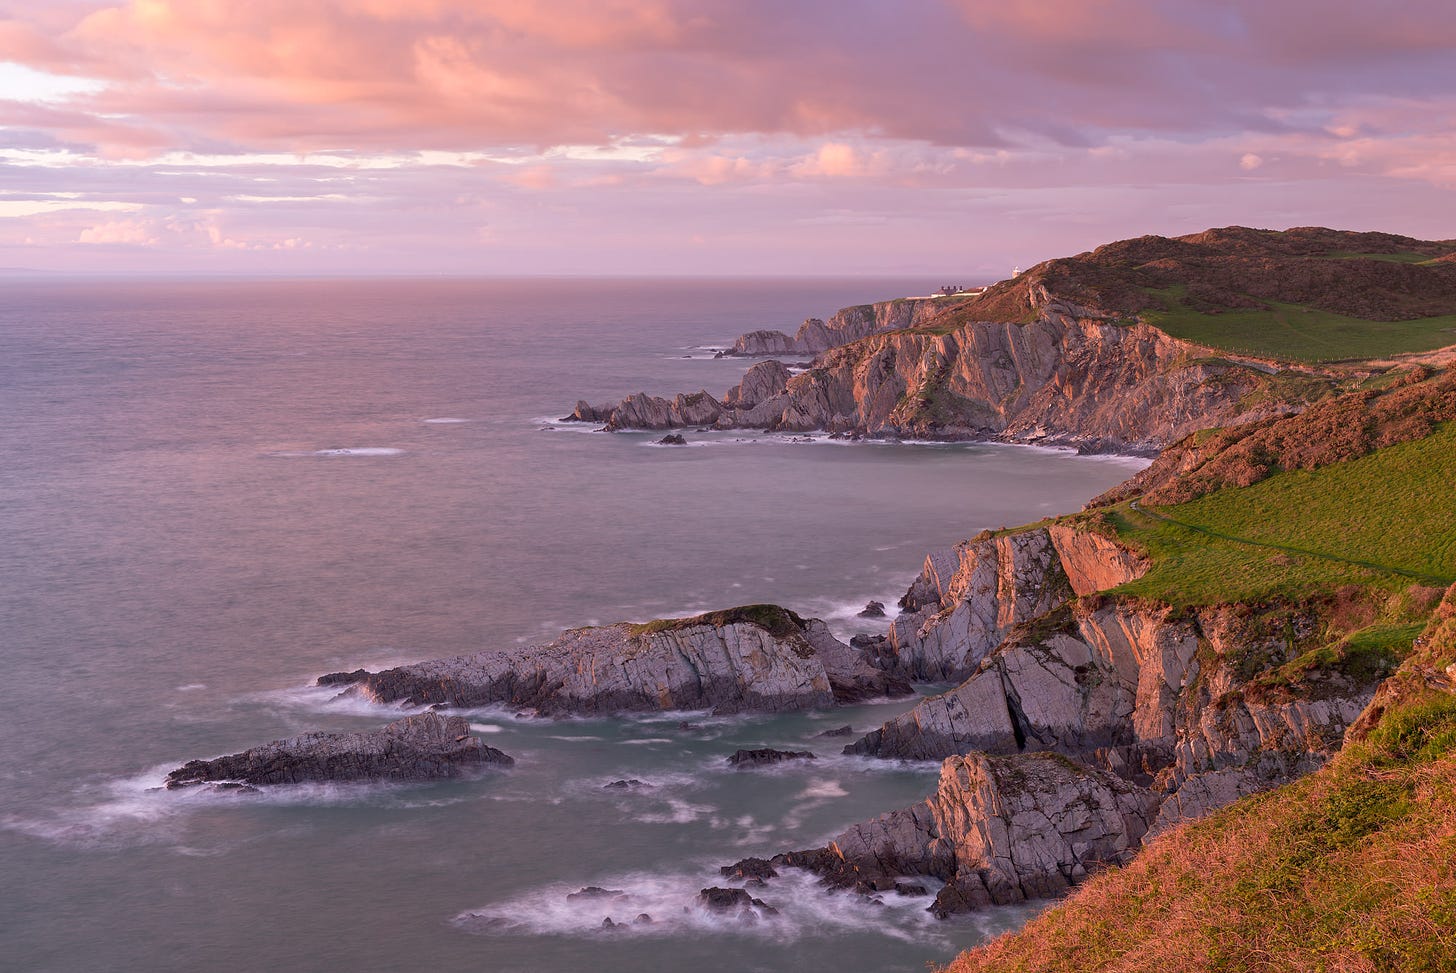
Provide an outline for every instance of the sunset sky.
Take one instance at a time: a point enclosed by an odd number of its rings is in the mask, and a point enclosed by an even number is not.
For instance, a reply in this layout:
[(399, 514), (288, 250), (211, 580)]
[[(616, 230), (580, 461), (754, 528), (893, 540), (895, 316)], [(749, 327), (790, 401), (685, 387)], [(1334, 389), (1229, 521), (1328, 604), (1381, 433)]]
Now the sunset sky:
[(1379, 3), (1338, 0), (479, 0), (0, 0), (0, 267), (76, 272), (572, 274), (931, 274), (968, 282), (1005, 277), (1013, 267), (1140, 233), (1180, 234), (1222, 224), (1380, 229), (1433, 238), (1456, 238), (1456, 5), (1449, 0)]

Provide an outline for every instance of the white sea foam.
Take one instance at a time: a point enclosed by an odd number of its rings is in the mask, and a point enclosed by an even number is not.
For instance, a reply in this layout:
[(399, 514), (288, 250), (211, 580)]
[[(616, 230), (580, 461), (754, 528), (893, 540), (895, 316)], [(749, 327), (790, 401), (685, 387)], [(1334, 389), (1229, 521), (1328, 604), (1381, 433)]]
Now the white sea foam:
[(464, 418), (448, 417), (435, 417), (433, 418), (426, 418), (421, 420), (424, 424), (441, 425), (470, 423), (472, 420)]
[(499, 733), (504, 730), (500, 725), (475, 722), (471, 722), (468, 727), (473, 731), (478, 733), (487, 734)]
[[(594, 937), (745, 937), (778, 942), (791, 942), (806, 938), (827, 938), (872, 928), (893, 939), (951, 947), (947, 928), (925, 912), (928, 898), (885, 895), (880, 905), (857, 894), (825, 890), (811, 874), (790, 868), (763, 888), (750, 889), (750, 894), (780, 910), (778, 915), (750, 921), (734, 915), (710, 912), (698, 903), (699, 889), (728, 883), (711, 866), (675, 874), (632, 873), (595, 878), (577, 885), (555, 884), (457, 915), (456, 922), (463, 928), (477, 934)], [(567, 898), (585, 884), (615, 892), (608, 896)], [(634, 923), (634, 918), (645, 913), (652, 922)], [(974, 921), (1002, 920), (1000, 914)], [(603, 928), (605, 918), (612, 918), (612, 928)]]
[(206, 684), (202, 683), (190, 683), (175, 687), (175, 691), (180, 692), (188, 692), (206, 689)]
[(848, 792), (838, 781), (830, 779), (813, 779), (803, 791), (796, 795), (797, 798), (828, 799), (848, 796)]
[(327, 458), (350, 457), (375, 457), (404, 455), (406, 450), (394, 447), (336, 447), (309, 451), (274, 451), (265, 455), (276, 458), (297, 458), (318, 457)]

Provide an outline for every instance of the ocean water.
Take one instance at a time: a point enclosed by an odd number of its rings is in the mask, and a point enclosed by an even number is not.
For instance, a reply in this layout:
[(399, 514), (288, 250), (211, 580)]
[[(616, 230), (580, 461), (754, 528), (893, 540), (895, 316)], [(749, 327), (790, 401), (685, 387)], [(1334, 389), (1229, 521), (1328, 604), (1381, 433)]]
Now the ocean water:
[[(842, 635), (884, 629), (853, 614), (870, 597), (893, 605), (928, 551), (990, 528), (1072, 509), (1138, 468), (1138, 462), (1005, 446), (807, 443), (759, 436), (688, 433), (689, 448), (656, 446), (649, 434), (606, 434), (555, 422), (580, 398), (604, 402), (633, 391), (726, 390), (748, 365), (703, 351), (755, 327), (785, 328), (851, 303), (928, 291), (932, 281), (111, 281), (6, 281), (0, 291), (0, 741), (0, 966), (21, 970), (787, 970), (811, 964), (841, 970), (919, 970), (1032, 914), (1022, 907), (937, 923), (915, 896), (874, 905), (790, 877), (758, 893), (785, 915), (753, 925), (716, 922), (687, 907), (723, 863), (818, 844), (846, 825), (919, 800), (934, 790), (936, 767), (845, 758), (815, 733), (847, 723), (864, 731), (909, 706), (904, 702), (785, 717), (533, 721), (495, 710), (470, 714), (477, 732), (518, 759), (514, 770), (425, 786), (311, 787), (251, 796), (157, 792), (167, 768), (303, 731), (377, 727), (399, 712), (338, 701), (308, 684), (320, 672), (530, 644), (574, 625), (681, 614), (765, 600), (828, 619)], [(750, 744), (809, 747), (821, 760), (766, 772), (728, 772), (722, 758)], [(623, 892), (609, 902), (566, 899), (589, 884)], [(626, 793), (602, 787), (623, 777), (649, 785)], [(603, 931), (644, 912), (654, 923)]]

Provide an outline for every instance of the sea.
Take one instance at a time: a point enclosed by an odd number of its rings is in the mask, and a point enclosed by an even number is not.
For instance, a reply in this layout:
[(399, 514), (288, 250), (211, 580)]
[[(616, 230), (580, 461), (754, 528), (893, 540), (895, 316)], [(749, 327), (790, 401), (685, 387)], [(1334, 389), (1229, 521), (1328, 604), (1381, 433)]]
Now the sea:
[[(1030, 918), (1038, 906), (1007, 907), (944, 922), (929, 915), (930, 893), (868, 900), (789, 874), (756, 893), (782, 914), (754, 923), (711, 918), (693, 905), (724, 863), (819, 845), (847, 825), (920, 801), (935, 790), (937, 766), (846, 757), (821, 731), (848, 724), (860, 733), (909, 708), (905, 700), (775, 717), (679, 713), (612, 719), (542, 720), (501, 708), (469, 712), (473, 732), (516, 758), (515, 768), (442, 784), (287, 787), (254, 794), (160, 791), (167, 769), (306, 731), (373, 729), (402, 714), (311, 687), (319, 673), (547, 642), (565, 628), (772, 601), (826, 620), (843, 637), (886, 628), (856, 614), (872, 598), (893, 607), (929, 553), (988, 529), (1072, 510), (1141, 467), (1143, 461), (1015, 446), (871, 442), (687, 431), (688, 446), (655, 445), (662, 433), (610, 433), (559, 421), (577, 402), (705, 389), (720, 397), (752, 363), (712, 354), (743, 331), (785, 329), (850, 304), (932, 291), (932, 280), (312, 279), (38, 279), (0, 281), (0, 967), (19, 971), (308, 970), (351, 971), (920, 971)], [(812, 749), (819, 759), (765, 771), (733, 772), (725, 756), (749, 745)], [(593, 885), (611, 896), (567, 898)]]

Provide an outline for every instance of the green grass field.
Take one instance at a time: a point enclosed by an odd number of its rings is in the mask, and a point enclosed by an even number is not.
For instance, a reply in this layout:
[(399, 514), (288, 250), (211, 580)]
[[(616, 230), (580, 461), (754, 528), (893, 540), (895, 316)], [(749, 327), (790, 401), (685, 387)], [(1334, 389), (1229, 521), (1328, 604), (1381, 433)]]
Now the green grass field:
[(1126, 503), (1092, 516), (1101, 517), (1125, 542), (1147, 551), (1155, 562), (1146, 576), (1118, 589), (1117, 593), (1163, 601), (1177, 606), (1298, 599), (1353, 584), (1396, 591), (1415, 583), (1444, 586), (1456, 582), (1456, 424), (1447, 424), (1427, 438), (1381, 450), (1364, 457), (1310, 471), (1282, 472), (1250, 487), (1222, 490), (1186, 504), (1145, 511)]
[(1325, 361), (1377, 358), (1394, 354), (1427, 351), (1456, 343), (1456, 314), (1394, 322), (1375, 321), (1348, 317), (1298, 304), (1271, 304), (1272, 310), (1241, 310), (1209, 315), (1180, 305), (1172, 294), (1160, 294), (1168, 305), (1162, 310), (1144, 312), (1143, 317), (1151, 324), (1173, 336), (1217, 348), (1266, 357), (1311, 363)]

